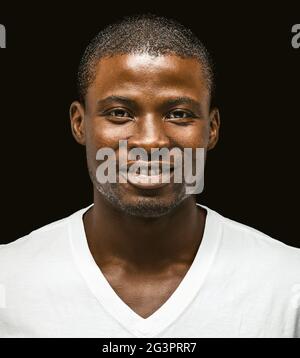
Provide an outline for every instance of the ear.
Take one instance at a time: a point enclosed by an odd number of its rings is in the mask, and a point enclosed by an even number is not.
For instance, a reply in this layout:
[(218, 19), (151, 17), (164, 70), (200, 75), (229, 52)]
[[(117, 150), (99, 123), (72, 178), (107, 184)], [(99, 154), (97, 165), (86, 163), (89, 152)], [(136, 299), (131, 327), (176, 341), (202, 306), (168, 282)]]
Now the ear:
[(210, 116), (209, 140), (207, 149), (210, 150), (214, 148), (218, 141), (219, 136), (220, 120), (220, 114), (218, 108), (213, 108), (210, 113), (209, 118)]
[(71, 104), (69, 112), (70, 116), (71, 126), (72, 133), (75, 139), (79, 144), (84, 145), (85, 145), (85, 135), (84, 110), (83, 106), (80, 102), (76, 101), (75, 101)]

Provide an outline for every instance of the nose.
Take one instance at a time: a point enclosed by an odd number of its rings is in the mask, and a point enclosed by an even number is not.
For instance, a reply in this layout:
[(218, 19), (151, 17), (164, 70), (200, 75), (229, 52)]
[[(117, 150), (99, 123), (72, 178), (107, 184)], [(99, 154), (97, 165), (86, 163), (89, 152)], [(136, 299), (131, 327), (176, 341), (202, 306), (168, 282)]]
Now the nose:
[(146, 116), (137, 120), (134, 133), (132, 135), (128, 140), (128, 148), (142, 148), (146, 150), (150, 155), (151, 151), (151, 148), (169, 148), (170, 144), (170, 139), (166, 134), (163, 120), (154, 116)]

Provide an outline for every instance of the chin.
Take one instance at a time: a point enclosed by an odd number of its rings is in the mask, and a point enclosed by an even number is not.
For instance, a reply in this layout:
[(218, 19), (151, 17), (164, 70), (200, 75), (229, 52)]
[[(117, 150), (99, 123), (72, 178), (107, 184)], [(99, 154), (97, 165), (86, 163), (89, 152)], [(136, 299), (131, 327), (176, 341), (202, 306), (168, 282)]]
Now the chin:
[(119, 186), (113, 186), (107, 187), (98, 186), (97, 189), (104, 198), (118, 210), (128, 215), (143, 218), (157, 218), (169, 214), (173, 210), (180, 205), (180, 203), (188, 197), (185, 193), (184, 187), (166, 195), (149, 196), (128, 194), (128, 192), (120, 190)]
[(180, 204), (181, 200), (172, 201), (160, 200), (156, 198), (144, 198), (137, 200), (133, 203), (128, 203), (124, 202), (119, 206), (121, 210), (129, 215), (144, 218), (154, 218), (161, 217), (168, 214)]
[(124, 199), (118, 198), (117, 206), (121, 210), (126, 214), (142, 218), (156, 218), (161, 217), (170, 213), (177, 207), (181, 204), (181, 202), (188, 196), (184, 195), (180, 195), (173, 193), (175, 195), (166, 197), (144, 197), (130, 198), (131, 200), (123, 198)]

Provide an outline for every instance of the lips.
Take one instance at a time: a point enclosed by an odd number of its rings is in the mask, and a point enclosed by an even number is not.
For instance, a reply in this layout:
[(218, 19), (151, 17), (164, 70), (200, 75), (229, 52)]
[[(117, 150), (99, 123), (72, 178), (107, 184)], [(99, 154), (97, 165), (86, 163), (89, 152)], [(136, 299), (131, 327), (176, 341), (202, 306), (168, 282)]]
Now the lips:
[(154, 189), (162, 187), (170, 183), (172, 177), (174, 173), (174, 167), (173, 163), (167, 162), (161, 162), (155, 161), (148, 162), (142, 161), (128, 162), (127, 165), (120, 168), (120, 175), (125, 176), (128, 182), (135, 186), (139, 188), (146, 189)]
[(133, 162), (128, 162), (127, 165), (124, 165), (119, 168), (121, 172), (128, 172), (132, 167), (131, 172), (135, 171), (139, 174), (150, 175), (150, 174), (157, 175), (163, 172), (165, 173), (170, 170), (174, 170), (174, 164), (170, 162), (166, 162), (150, 161), (149, 162), (143, 161), (137, 161)]

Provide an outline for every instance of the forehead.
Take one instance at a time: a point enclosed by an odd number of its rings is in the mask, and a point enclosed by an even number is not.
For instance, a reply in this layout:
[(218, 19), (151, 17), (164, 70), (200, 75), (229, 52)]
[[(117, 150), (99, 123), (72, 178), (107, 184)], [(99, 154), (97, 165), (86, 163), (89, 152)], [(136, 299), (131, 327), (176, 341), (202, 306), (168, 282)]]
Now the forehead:
[(208, 95), (207, 84), (201, 63), (196, 58), (183, 58), (173, 55), (152, 56), (148, 54), (128, 54), (102, 58), (98, 63), (95, 69), (95, 77), (93, 83), (89, 86), (87, 97), (99, 97), (112, 95), (139, 96), (152, 96), (153, 99), (158, 96), (171, 96), (178, 95), (191, 96), (198, 100), (207, 99)]

